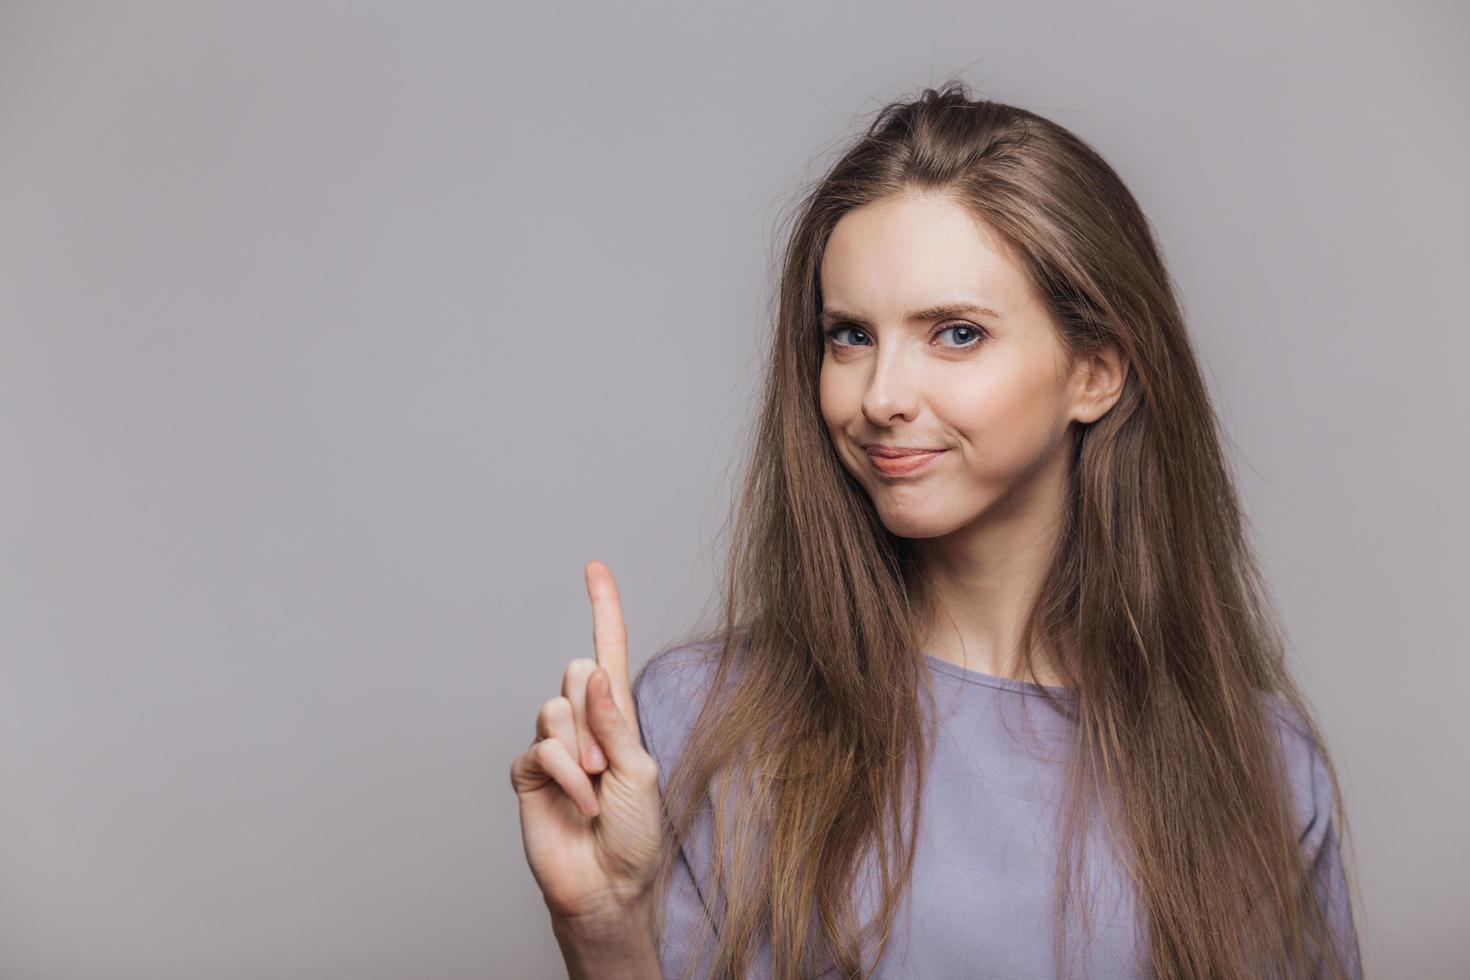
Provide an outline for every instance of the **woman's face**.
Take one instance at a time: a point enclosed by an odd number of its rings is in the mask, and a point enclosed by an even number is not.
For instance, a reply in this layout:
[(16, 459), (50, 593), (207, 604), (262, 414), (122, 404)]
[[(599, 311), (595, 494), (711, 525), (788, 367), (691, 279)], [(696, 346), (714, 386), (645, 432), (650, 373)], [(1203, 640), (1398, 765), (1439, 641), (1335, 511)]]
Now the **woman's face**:
[[(1089, 420), (1102, 412), (1085, 389), (1085, 363), (1070, 364), (1049, 315), (1018, 268), (997, 248), (998, 240), (953, 197), (915, 193), (879, 202), (844, 214), (831, 233), (820, 270), (825, 344), (820, 373), (820, 411), (842, 465), (866, 488), (888, 530), (907, 538), (934, 538), (1021, 505), (1042, 482), (1064, 472), (1067, 428), (1074, 417)], [(864, 448), (869, 444), (942, 450), (910, 473), (885, 472)]]

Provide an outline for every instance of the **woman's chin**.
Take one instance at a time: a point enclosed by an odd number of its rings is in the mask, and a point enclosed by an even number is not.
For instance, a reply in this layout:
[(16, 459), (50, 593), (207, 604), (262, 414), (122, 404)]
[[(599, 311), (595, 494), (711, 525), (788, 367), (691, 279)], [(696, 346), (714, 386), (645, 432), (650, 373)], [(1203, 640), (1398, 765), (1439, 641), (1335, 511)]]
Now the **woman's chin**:
[(913, 539), (921, 539), (941, 537), (954, 531), (956, 527), (954, 523), (936, 514), (928, 514), (908, 511), (886, 512), (880, 509), (880, 517), (887, 529), (896, 536)]

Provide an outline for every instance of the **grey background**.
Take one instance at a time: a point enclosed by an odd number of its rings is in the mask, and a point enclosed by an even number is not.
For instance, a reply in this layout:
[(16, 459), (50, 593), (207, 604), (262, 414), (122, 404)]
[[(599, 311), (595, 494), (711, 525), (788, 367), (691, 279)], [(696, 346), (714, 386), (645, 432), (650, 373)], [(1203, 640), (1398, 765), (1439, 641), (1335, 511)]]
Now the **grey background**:
[(978, 92), (1047, 114), (1096, 144), (1130, 183), (1158, 230), (1232, 444), (1252, 524), (1293, 639), (1292, 655), (1343, 768), (1365, 906), (1358, 914), (1369, 975), (1436, 979), (1468, 976), (1465, 585), (1467, 529), (1465, 269), (1470, 265), (1465, 5), (1276, 3), (1182, 4), (524, 4), (6, 4), (0, 8), (0, 672), (0, 975), (9, 980), (117, 978), (461, 978), (562, 976), (541, 899), (525, 864), (507, 771), (568, 659), (592, 654), (582, 562), (603, 558), (619, 577), (636, 668), (705, 607), (759, 371), (779, 218), (857, 124), (883, 102), (960, 71)]

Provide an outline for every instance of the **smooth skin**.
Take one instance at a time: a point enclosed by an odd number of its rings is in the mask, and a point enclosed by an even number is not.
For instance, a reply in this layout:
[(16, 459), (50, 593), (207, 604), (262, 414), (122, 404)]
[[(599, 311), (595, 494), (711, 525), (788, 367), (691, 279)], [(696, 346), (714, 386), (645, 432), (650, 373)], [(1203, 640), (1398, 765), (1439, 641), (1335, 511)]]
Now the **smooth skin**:
[(510, 780), (518, 798), (524, 849), (533, 874), (543, 894), (572, 977), (659, 977), (652, 928), (652, 887), (659, 860), (662, 830), (657, 763), (642, 746), (627, 666), (627, 638), (616, 585), (609, 567), (594, 559), (583, 567), (592, 612), (595, 659), (575, 658), (565, 668), (560, 695), (547, 699), (536, 716), (534, 742), (511, 763)]
[[(895, 535), (916, 540), (925, 575), (939, 598), (938, 621), (927, 625), (922, 649), (945, 660), (991, 675), (1014, 677), (1020, 625), (1036, 595), (1066, 504), (1068, 428), (1100, 418), (1119, 399), (1128, 364), (1115, 346), (1070, 358), (1048, 310), (1000, 238), (951, 195), (913, 192), (875, 202), (844, 214), (832, 229), (820, 269), (825, 339), (819, 382), (820, 411), (839, 460), (869, 494), (883, 523)], [(862, 448), (869, 442), (946, 450), (920, 472), (896, 477), (879, 473)], [(982, 309), (917, 319), (911, 314), (962, 302)], [(1043, 662), (1038, 670), (1043, 683), (1060, 683)]]

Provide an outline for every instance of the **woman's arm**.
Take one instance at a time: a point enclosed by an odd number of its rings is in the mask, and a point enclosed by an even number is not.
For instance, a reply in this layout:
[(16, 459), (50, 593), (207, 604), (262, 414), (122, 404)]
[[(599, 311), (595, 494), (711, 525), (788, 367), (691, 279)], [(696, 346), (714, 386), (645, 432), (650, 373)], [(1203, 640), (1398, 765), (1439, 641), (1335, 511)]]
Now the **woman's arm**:
[(653, 926), (653, 908), (651, 902), (615, 919), (577, 922), (553, 916), (553, 931), (561, 948), (570, 980), (660, 980), (660, 971)]
[[(1362, 977), (1361, 951), (1352, 912), (1350, 894), (1332, 812), (1332, 789), (1327, 772), (1314, 745), (1310, 754), (1310, 784), (1312, 789), (1313, 809), (1312, 817), (1300, 835), (1300, 842), (1308, 858), (1312, 884), (1325, 915), (1340, 955), (1349, 977), (1358, 980)], [(1319, 953), (1317, 977), (1326, 978), (1330, 976), (1323, 965)]]

